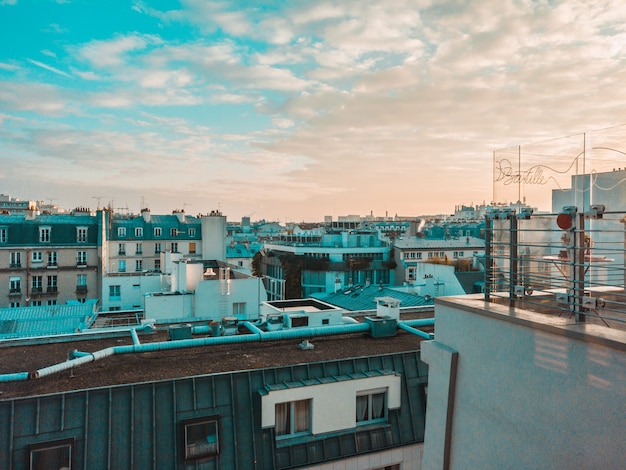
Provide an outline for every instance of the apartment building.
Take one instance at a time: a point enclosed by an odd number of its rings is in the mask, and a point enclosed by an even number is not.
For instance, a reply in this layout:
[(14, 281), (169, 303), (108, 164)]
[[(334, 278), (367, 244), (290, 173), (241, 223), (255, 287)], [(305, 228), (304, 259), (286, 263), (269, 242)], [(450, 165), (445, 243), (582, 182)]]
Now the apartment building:
[[(102, 338), (85, 346), (78, 336), (66, 343), (27, 344), (4, 351), (7, 374), (0, 375), (3, 393), (0, 399), (0, 420), (8, 425), (0, 426), (0, 467), (17, 470), (37, 468), (73, 468), (212, 469), (237, 468), (276, 469), (311, 468), (334, 470), (349, 468), (376, 469), (421, 469), (426, 403), (427, 369), (420, 359), (420, 337), (409, 332), (417, 320), (380, 318), (373, 311), (371, 321), (313, 327), (302, 326), (271, 332), (258, 323), (242, 322), (238, 331), (230, 335), (209, 335), (206, 327), (187, 328), (191, 338), (178, 339), (175, 328), (167, 331), (138, 328), (124, 336)], [(68, 348), (76, 351), (67, 359)], [(305, 310), (313, 316), (310, 304)]]
[(91, 301), (95, 302), (100, 298), (103, 261), (102, 241), (105, 236), (108, 220), (103, 211), (92, 213), (87, 209), (77, 209), (68, 215), (52, 214), (41, 214), (35, 207), (23, 212), (0, 214), (0, 307), (40, 306), (62, 304), (73, 301), (82, 302)]
[(394, 281), (394, 262), (390, 257), (390, 248), (388, 243), (380, 240), (377, 233), (373, 231), (330, 231), (322, 235), (284, 235), (280, 239), (265, 243), (260, 264), (262, 274), (280, 286), (284, 285), (284, 293), (268, 291), (270, 298), (296, 298), (307, 297), (314, 293), (336, 291), (338, 284), (345, 287), (359, 284), (392, 285)]

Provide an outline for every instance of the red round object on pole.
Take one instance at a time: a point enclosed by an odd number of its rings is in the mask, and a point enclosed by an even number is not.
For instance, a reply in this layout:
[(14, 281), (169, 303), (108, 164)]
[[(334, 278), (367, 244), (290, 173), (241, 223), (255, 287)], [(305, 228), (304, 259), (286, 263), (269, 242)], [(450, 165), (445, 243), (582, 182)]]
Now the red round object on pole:
[(558, 226), (563, 230), (568, 230), (572, 228), (573, 226), (573, 219), (571, 215), (566, 213), (562, 213), (557, 216), (557, 217), (556, 221)]

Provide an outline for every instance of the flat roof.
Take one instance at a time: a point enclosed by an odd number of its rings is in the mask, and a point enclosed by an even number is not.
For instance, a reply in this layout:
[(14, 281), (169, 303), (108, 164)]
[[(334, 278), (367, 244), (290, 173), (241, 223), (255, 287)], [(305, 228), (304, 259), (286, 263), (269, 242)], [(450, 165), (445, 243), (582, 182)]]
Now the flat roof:
[[(319, 362), (419, 350), (421, 338), (398, 328), (396, 336), (375, 338), (366, 333), (358, 333), (312, 337), (308, 340), (314, 345), (314, 349), (300, 349), (301, 339), (288, 339), (277, 341), (248, 342), (169, 349), (147, 352), (112, 355), (43, 377), (25, 380), (0, 382), (0, 399), (31, 396), (133, 383), (139, 383), (227, 372)], [(31, 373), (37, 370), (65, 362), (73, 349), (89, 354), (115, 346), (132, 345), (133, 340), (130, 333), (126, 336), (47, 344), (24, 345), (0, 348), (1, 359), (0, 374)], [(169, 330), (158, 330), (150, 334), (139, 334), (139, 340), (143, 344), (168, 341)], [(411, 314), (403, 319), (432, 318), (432, 312)], [(423, 327), (424, 331), (433, 332), (433, 327)], [(240, 327), (241, 334), (248, 333), (244, 327)], [(199, 337), (209, 335), (193, 335)]]

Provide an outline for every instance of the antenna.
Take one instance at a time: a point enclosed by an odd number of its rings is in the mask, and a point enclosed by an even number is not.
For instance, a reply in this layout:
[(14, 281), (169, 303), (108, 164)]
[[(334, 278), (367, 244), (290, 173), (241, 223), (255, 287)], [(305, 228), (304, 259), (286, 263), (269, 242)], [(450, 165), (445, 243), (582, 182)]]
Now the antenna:
[(105, 198), (107, 196), (102, 196), (103, 195), (99, 196), (94, 196), (91, 198), (96, 199), (97, 199), (97, 209), (99, 209), (101, 208), (101, 204), (100, 203), (101, 199)]

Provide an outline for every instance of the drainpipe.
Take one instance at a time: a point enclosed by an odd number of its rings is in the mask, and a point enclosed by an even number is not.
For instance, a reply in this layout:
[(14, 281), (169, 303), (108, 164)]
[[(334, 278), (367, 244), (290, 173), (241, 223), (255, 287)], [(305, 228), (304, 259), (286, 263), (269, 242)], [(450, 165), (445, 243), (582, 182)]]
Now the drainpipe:
[(27, 372), (20, 372), (18, 373), (17, 373), (0, 374), (0, 382), (4, 382), (23, 381), (28, 379), (29, 377), (29, 373)]
[[(30, 373), (12, 374), (7, 375), (17, 377), (13, 380), (23, 380), (27, 378), (21, 374), (27, 374), (28, 378), (35, 379), (49, 375), (116, 354), (141, 353), (224, 344), (231, 344), (292, 339), (304, 339), (316, 336), (325, 336), (356, 333), (364, 333), (370, 331), (370, 326), (366, 323), (349, 324), (345, 325), (301, 328), (271, 332), (264, 332), (250, 322), (241, 323), (250, 330), (253, 334), (201, 338), (172, 341), (127, 345), (111, 347), (92, 353), (82, 353), (75, 351), (74, 358), (62, 363), (40, 369)], [(421, 319), (397, 323), (399, 327), (413, 333), (418, 332), (424, 335), (425, 333), (415, 330), (410, 326), (429, 326), (434, 324), (434, 319)]]
[(416, 329), (401, 322), (398, 323), (398, 328), (426, 339), (431, 340), (434, 338), (434, 335), (422, 331), (418, 329)]

